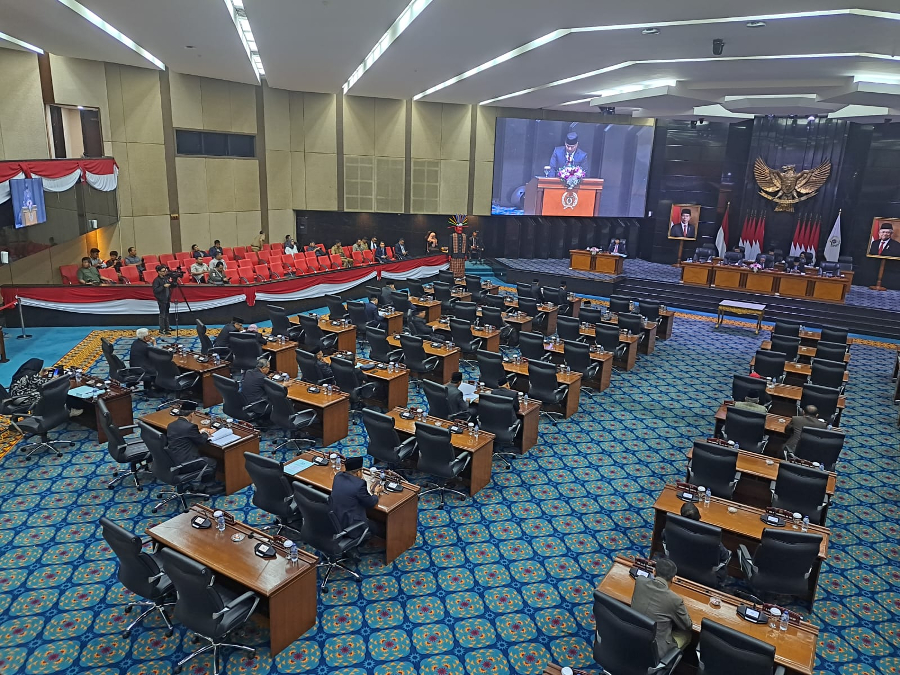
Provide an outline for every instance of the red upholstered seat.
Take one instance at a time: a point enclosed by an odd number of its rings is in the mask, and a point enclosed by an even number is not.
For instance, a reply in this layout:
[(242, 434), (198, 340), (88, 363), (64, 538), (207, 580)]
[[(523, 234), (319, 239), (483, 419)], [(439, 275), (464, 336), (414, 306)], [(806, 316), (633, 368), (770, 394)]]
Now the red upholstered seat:
[(298, 253), (293, 255), (293, 262), (294, 268), (296, 273), (302, 275), (312, 273), (308, 266), (306, 257), (302, 253)]
[(358, 251), (352, 251), (352, 257), (354, 266), (360, 266), (368, 264), (363, 256), (362, 252)]
[(235, 259), (239, 260), (245, 257), (246, 248), (242, 246), (232, 248)]
[(119, 282), (118, 274), (114, 268), (100, 268), (99, 271), (101, 277), (111, 282), (111, 283), (118, 284)]
[(140, 273), (137, 267), (133, 265), (124, 265), (120, 268), (120, 272), (127, 284), (136, 285), (146, 284), (146, 282), (142, 281), (140, 277)]
[(159, 258), (155, 255), (146, 255), (142, 257), (146, 270), (153, 270), (158, 263), (159, 265)]
[(78, 285), (77, 275), (77, 271), (80, 265), (61, 265), (59, 268), (62, 279), (63, 285)]
[(258, 256), (257, 252), (251, 251), (246, 251), (243, 258), (248, 260), (255, 266), (261, 263)]
[(257, 253), (259, 261), (268, 264), (272, 256), (272, 252), (268, 250), (262, 250)]
[(272, 278), (270, 273), (269, 266), (260, 264), (262, 265), (257, 265), (253, 268), (258, 281), (268, 281)]
[(373, 250), (367, 248), (362, 254), (365, 260), (370, 264), (375, 263), (375, 255)]

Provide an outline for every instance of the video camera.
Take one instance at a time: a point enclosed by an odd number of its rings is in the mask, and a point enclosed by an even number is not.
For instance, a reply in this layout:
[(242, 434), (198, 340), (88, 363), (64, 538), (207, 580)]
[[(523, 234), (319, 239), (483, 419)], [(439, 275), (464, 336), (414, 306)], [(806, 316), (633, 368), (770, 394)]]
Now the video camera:
[(170, 270), (166, 276), (170, 283), (177, 284), (181, 278), (185, 275), (185, 271), (178, 269)]

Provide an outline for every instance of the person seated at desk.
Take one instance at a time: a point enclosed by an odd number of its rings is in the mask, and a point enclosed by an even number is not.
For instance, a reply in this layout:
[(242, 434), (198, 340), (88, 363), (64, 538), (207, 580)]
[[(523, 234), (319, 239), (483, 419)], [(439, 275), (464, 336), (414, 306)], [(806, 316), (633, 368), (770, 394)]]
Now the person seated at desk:
[(768, 252), (758, 254), (755, 262), (761, 265), (765, 269), (773, 269), (776, 261), (776, 258), (774, 248), (770, 248)]
[(232, 332), (242, 332), (244, 329), (244, 320), (238, 317), (233, 317), (231, 322), (224, 325), (214, 342), (214, 347), (226, 347), (230, 348), (229, 337)]
[(767, 414), (768, 412), (767, 408), (759, 403), (759, 397), (747, 396), (744, 401), (738, 401), (733, 404), (735, 408), (744, 409)]
[(144, 388), (148, 389), (152, 387), (152, 379), (155, 375), (155, 371), (151, 365), (149, 355), (149, 348), (156, 345), (155, 340), (151, 335), (148, 329), (144, 328), (139, 328), (136, 332), (136, 338), (133, 342), (130, 348), (129, 359), (129, 366), (133, 368), (140, 368), (144, 370), (145, 375), (144, 384)]
[(724, 262), (727, 265), (734, 265), (732, 266), (742, 265), (744, 261), (744, 254), (739, 246), (735, 246), (731, 251), (725, 253)]
[(428, 325), (425, 318), (425, 308), (413, 304), (409, 312), (408, 326), (410, 334), (428, 340), (434, 340), (443, 342), (444, 338)]
[(666, 557), (656, 559), (656, 577), (636, 577), (631, 604), (632, 609), (642, 614), (656, 623), (656, 641), (659, 654), (666, 654), (674, 648), (683, 650), (690, 644), (692, 621), (681, 597), (668, 587), (677, 573), (677, 565)]
[(335, 474), (329, 501), (329, 506), (337, 518), (342, 528), (348, 528), (359, 523), (363, 523), (368, 527), (371, 534), (383, 538), (385, 530), (382, 524), (368, 518), (365, 510), (377, 507), (382, 490), (381, 485), (374, 487), (374, 494), (370, 493), (366, 482), (361, 476), (363, 465), (363, 457), (349, 457), (344, 462), (344, 471)]
[[(684, 503), (680, 510), (680, 516), (697, 521), (701, 521), (701, 514), (697, 506), (692, 503)], [(732, 554), (720, 541), (719, 546), (719, 563), (726, 563), (730, 561)], [(723, 565), (717, 571), (717, 579), (720, 584), (724, 583), (727, 577), (727, 565)]]
[(617, 238), (610, 243), (608, 252), (612, 254), (616, 254), (620, 255), (625, 256), (627, 255), (626, 248), (626, 244), (625, 240), (621, 240)]
[(463, 380), (461, 372), (456, 371), (451, 376), (451, 381), (447, 386), (448, 409), (452, 419), (459, 415), (466, 415), (472, 418), (472, 412), (469, 405), (465, 400), (459, 387)]
[(258, 324), (249, 324), (244, 332), (245, 333), (255, 334), (258, 343), (263, 346), (267, 344), (268, 340), (266, 336), (259, 332)]
[(367, 326), (376, 327), (387, 331), (387, 320), (379, 314), (379, 309), (380, 299), (377, 294), (373, 293), (369, 295), (368, 300), (364, 305), (365, 312), (366, 316)]
[(803, 415), (793, 416), (786, 427), (785, 431), (792, 430), (792, 435), (784, 444), (784, 450), (793, 454), (798, 443), (804, 427), (819, 428), (827, 428), (826, 422), (818, 417), (818, 408), (813, 405), (809, 405), (804, 408)]
[(182, 406), (180, 410), (180, 416), (168, 426), (166, 431), (169, 453), (174, 464), (178, 465), (198, 459), (202, 459), (206, 463), (207, 467), (201, 475), (199, 481), (199, 490), (211, 495), (224, 493), (224, 486), (215, 481), (217, 463), (215, 459), (201, 455), (199, 451), (200, 447), (206, 444), (210, 432), (206, 429), (201, 429), (195, 424), (183, 417), (191, 413)]
[(259, 402), (265, 402), (267, 399), (263, 383), (265, 382), (266, 376), (263, 371), (269, 367), (269, 359), (266, 357), (260, 357), (255, 368), (249, 369), (245, 371), (240, 386), (240, 391), (246, 407)]
[(81, 266), (77, 271), (76, 277), (79, 283), (83, 285), (105, 285), (110, 284), (108, 280), (101, 277), (97, 268), (91, 264), (91, 259), (88, 257), (83, 257), (81, 261)]
[(329, 363), (324, 360), (323, 352), (320, 350), (315, 353), (316, 359), (316, 366), (318, 374), (320, 380), (330, 379), (333, 378), (333, 372)]

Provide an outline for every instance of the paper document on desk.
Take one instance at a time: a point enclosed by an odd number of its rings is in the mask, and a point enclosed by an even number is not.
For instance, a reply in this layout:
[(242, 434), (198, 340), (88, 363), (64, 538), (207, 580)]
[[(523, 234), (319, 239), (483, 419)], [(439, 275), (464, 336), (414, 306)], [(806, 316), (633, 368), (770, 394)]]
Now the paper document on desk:
[(218, 447), (225, 447), (235, 442), (240, 440), (240, 437), (234, 433), (231, 429), (225, 428), (221, 428), (209, 437), (209, 442)]
[(475, 385), (468, 383), (461, 383), (458, 388), (462, 394), (464, 399), (467, 403), (471, 403), (473, 401), (478, 398)]
[(288, 464), (284, 465), (283, 470), (286, 474), (295, 475), (314, 465), (313, 463), (302, 458), (293, 461)]
[(95, 387), (84, 385), (71, 389), (68, 393), (68, 395), (81, 399), (89, 400), (104, 393), (104, 391)]

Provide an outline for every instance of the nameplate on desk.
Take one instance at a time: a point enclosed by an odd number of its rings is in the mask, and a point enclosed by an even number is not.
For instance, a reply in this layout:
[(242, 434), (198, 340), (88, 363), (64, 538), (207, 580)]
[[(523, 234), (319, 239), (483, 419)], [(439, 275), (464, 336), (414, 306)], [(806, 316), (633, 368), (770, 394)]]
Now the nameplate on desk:
[(68, 392), (68, 395), (81, 399), (90, 399), (103, 394), (105, 390), (90, 386), (83, 385), (72, 389)]
[(295, 475), (314, 465), (312, 462), (301, 458), (293, 461), (284, 466), (284, 472), (291, 475)]

